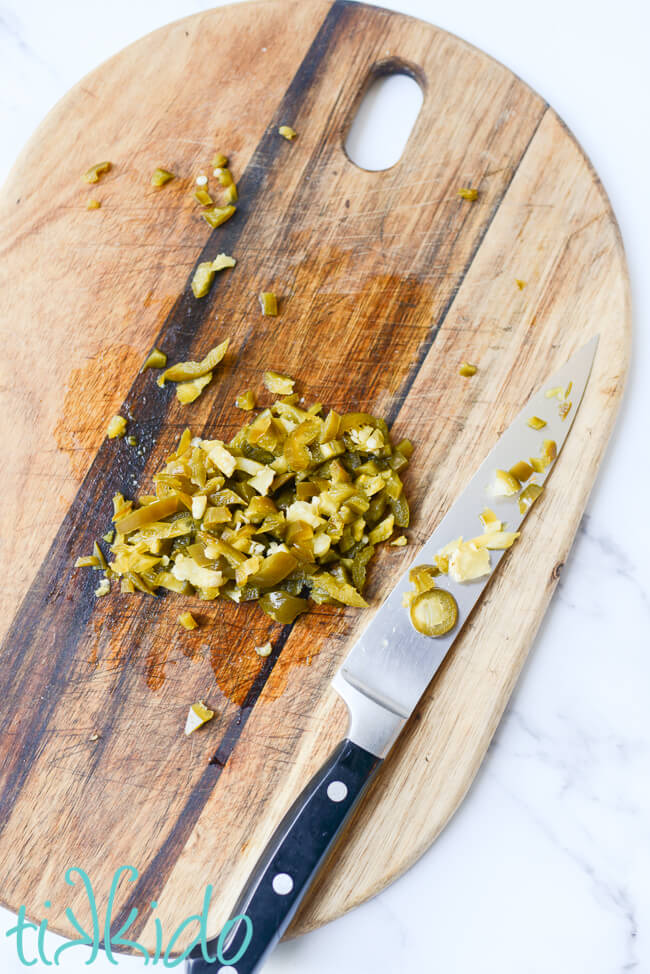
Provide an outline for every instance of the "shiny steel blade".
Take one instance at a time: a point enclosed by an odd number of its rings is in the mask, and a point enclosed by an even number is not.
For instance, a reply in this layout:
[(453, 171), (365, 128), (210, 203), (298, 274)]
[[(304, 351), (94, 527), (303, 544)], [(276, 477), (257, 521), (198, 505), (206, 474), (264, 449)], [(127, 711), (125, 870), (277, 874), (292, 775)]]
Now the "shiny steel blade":
[[(395, 736), (395, 728), (409, 716), (451, 647), (505, 552), (491, 551), (491, 574), (470, 582), (457, 583), (445, 575), (443, 587), (454, 595), (458, 605), (459, 620), (455, 628), (445, 636), (434, 639), (420, 635), (411, 625), (408, 612), (402, 605), (403, 593), (412, 589), (406, 570), (348, 655), (333, 681), (333, 686), (347, 702), (355, 722), (355, 709), (373, 703), (371, 720), (385, 722), (386, 734), (378, 731), (378, 736)], [(518, 498), (492, 498), (485, 489), (493, 482), (495, 469), (508, 469), (518, 461), (539, 454), (543, 439), (555, 440), (559, 453), (573, 423), (589, 377), (598, 342), (598, 335), (585, 345), (535, 393), (514, 421), (502, 435), (471, 481), (443, 518), (417, 556), (417, 563), (430, 563), (443, 546), (460, 537), (468, 539), (483, 532), (477, 515), (487, 506), (507, 525), (507, 530), (517, 530), (525, 516), (519, 513)], [(548, 398), (545, 392), (556, 387), (566, 388), (570, 382), (572, 407), (565, 419), (560, 418), (558, 398)], [(538, 432), (528, 426), (528, 420), (535, 414), (548, 424)], [(544, 473), (534, 477), (542, 485), (556, 464), (551, 464)], [(364, 733), (363, 745), (373, 749)], [(388, 713), (382, 714), (376, 704)], [(388, 715), (398, 718), (396, 723)]]

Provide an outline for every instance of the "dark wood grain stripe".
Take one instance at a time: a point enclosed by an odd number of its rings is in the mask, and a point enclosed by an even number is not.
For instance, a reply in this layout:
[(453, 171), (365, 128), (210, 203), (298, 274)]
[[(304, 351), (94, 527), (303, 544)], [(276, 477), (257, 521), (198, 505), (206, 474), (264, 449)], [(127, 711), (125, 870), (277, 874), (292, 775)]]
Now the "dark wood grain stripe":
[(279, 658), (292, 629), (292, 625), (286, 625), (275, 642), (273, 651), (260, 671), (238, 713), (233, 717), (228, 725), (217, 750), (198, 782), (190, 793), (186, 802), (172, 829), (147, 867), (139, 877), (136, 885), (114, 921), (115, 928), (120, 930), (134, 907), (138, 910), (138, 915), (131, 928), (131, 935), (139, 933), (148, 921), (147, 906), (151, 900), (160, 896), (168, 877), (184, 848), (221, 774), (228, 762), (254, 708)]
[[(43, 689), (32, 663), (36, 652), (48, 655), (50, 691), (26, 726), (12, 727), (13, 713), (5, 711), (0, 722), (0, 734), (12, 733), (12, 746), (3, 768), (4, 779), (0, 796), (0, 834), (4, 828), (45, 737), (59, 695), (53, 690), (64, 683), (75, 662), (78, 640), (87, 625), (95, 604), (93, 592), (97, 580), (89, 574), (75, 581), (74, 597), (70, 595), (73, 561), (79, 551), (90, 550), (112, 515), (111, 496), (125, 487), (126, 462), (116, 458), (116, 442), (104, 440), (46, 556), (15, 617), (0, 648), (0, 696), (27, 699), (31, 696), (42, 698)], [(196, 302), (189, 287), (196, 265), (214, 255), (216, 233), (220, 249), (230, 253), (245, 227), (246, 218), (259, 202), (277, 153), (283, 148), (283, 140), (277, 137), (276, 128), (283, 117), (294, 117), (310, 86), (348, 3), (340, 2), (333, 4), (239, 182), (241, 200), (235, 217), (211, 235), (195, 263), (184, 290), (158, 333), (155, 344), (164, 346), (171, 361), (189, 357), (193, 339), (211, 313), (220, 288), (217, 281), (208, 301)], [(137, 417), (141, 438), (139, 450), (128, 454), (128, 480), (135, 485), (139, 480), (166, 419), (172, 391), (167, 389), (165, 400), (147, 395), (147, 375), (137, 375), (120, 412)]]

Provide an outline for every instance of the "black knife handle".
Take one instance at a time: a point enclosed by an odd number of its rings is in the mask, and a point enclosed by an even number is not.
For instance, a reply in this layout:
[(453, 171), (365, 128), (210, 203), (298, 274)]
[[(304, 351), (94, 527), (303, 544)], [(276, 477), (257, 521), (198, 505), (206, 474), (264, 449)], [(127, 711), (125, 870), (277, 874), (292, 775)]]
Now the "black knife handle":
[[(274, 833), (253, 871), (232, 913), (232, 918), (244, 916), (249, 919), (235, 923), (229, 933), (221, 932), (221, 957), (217, 957), (218, 937), (207, 944), (209, 960), (205, 960), (201, 944), (196, 946), (186, 960), (186, 974), (217, 974), (223, 967), (228, 974), (253, 974), (259, 970), (269, 952), (281, 937), (344, 823), (382, 760), (346, 738), (336, 749), (293, 804)], [(248, 945), (240, 958), (236, 959), (249, 936)]]

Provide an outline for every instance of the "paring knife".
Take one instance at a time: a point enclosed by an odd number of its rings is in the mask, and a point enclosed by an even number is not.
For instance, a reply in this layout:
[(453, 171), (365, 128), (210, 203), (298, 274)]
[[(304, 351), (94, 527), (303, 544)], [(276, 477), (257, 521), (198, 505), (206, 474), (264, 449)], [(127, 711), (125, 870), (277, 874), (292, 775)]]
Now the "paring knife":
[[(383, 761), (454, 642), (505, 552), (491, 551), (491, 573), (471, 582), (457, 583), (446, 574), (441, 577), (440, 586), (453, 594), (458, 606), (458, 623), (449, 633), (436, 639), (419, 634), (412, 626), (408, 610), (402, 604), (403, 594), (411, 589), (407, 569), (347, 657), (331, 683), (349, 707), (350, 725), (346, 736), (285, 815), (253, 871), (220, 937), (207, 944), (207, 958), (200, 943), (188, 956), (185, 974), (255, 974), (284, 932), (343, 825)], [(514, 532), (526, 516), (520, 513), (517, 496), (497, 499), (486, 493), (497, 469), (508, 470), (517, 462), (539, 454), (543, 438), (556, 441), (558, 453), (568, 435), (588, 381), (598, 342), (598, 335), (585, 345), (536, 393), (506, 431), (420, 551), (413, 564), (429, 564), (442, 547), (461, 536), (467, 539), (481, 533), (478, 516), (487, 505)], [(546, 397), (547, 390), (568, 387), (571, 382), (571, 411), (562, 419), (557, 398)], [(529, 427), (528, 421), (533, 415), (543, 418), (547, 424), (541, 432)], [(534, 478), (542, 485), (554, 464)]]

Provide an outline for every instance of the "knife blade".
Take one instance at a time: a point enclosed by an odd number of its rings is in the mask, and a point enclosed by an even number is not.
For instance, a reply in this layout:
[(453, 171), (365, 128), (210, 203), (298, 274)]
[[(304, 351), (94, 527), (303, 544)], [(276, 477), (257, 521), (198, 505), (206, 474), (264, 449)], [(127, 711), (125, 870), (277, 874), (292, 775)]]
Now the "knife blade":
[[(351, 738), (378, 755), (384, 755), (434, 676), (506, 552), (492, 551), (490, 574), (470, 582), (456, 583), (447, 575), (443, 586), (454, 596), (458, 606), (458, 624), (450, 633), (434, 640), (418, 633), (410, 623), (409, 614), (402, 608), (402, 596), (410, 587), (407, 569), (360, 638), (350, 651), (332, 684), (351, 709), (352, 725)], [(586, 387), (598, 343), (597, 335), (586, 344), (528, 400), (525, 407), (501, 436), (465, 489), (448, 511), (418, 554), (417, 562), (431, 563), (436, 553), (446, 544), (459, 537), (471, 537), (480, 532), (478, 515), (488, 505), (506, 525), (509, 532), (518, 530), (527, 514), (520, 514), (517, 497), (501, 498), (490, 497), (487, 490), (496, 469), (509, 470), (516, 461), (537, 455), (543, 438), (556, 441), (558, 456), (569, 433)], [(560, 416), (557, 397), (547, 397), (547, 392), (569, 387), (572, 407), (564, 419)], [(373, 723), (373, 704), (378, 705), (396, 718)], [(547, 421), (541, 432), (530, 427), (527, 422), (534, 415)], [(535, 481), (543, 486), (553, 468), (552, 464), (541, 474), (536, 474)]]
[[(448, 574), (443, 587), (456, 598), (459, 620), (450, 632), (436, 640), (416, 632), (401, 599), (410, 586), (407, 568), (353, 647), (331, 683), (347, 705), (350, 717), (348, 734), (305, 788), (275, 830), (218, 938), (196, 944), (187, 957), (185, 974), (255, 974), (288, 925), (345, 822), (387, 754), (453, 644), (506, 552), (490, 551), (491, 573), (469, 582), (456, 582)], [(517, 462), (539, 454), (542, 438), (556, 441), (558, 457), (569, 433), (589, 379), (598, 343), (596, 335), (536, 392), (500, 438), (458, 499), (454, 502), (417, 555), (417, 563), (431, 563), (441, 548), (459, 537), (470, 538), (479, 533), (478, 515), (488, 505), (511, 532), (518, 530), (527, 513), (520, 513), (517, 496), (497, 498), (487, 494), (496, 469), (508, 470)], [(553, 391), (570, 388), (571, 409), (562, 417)], [(545, 420), (543, 434), (527, 425), (533, 414)], [(554, 468), (555, 462), (534, 478), (542, 486)]]

